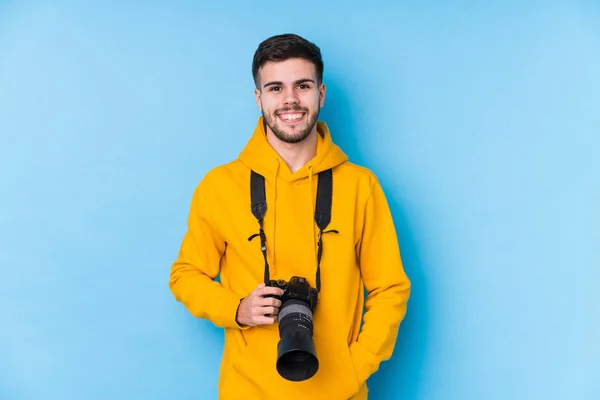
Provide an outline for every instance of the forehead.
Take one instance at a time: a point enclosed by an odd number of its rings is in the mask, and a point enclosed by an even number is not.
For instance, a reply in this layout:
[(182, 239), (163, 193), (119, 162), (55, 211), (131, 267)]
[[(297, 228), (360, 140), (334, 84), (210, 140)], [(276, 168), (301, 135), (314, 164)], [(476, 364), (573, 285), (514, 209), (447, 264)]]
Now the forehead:
[(311, 79), (316, 81), (316, 69), (313, 63), (303, 59), (294, 58), (278, 62), (271, 61), (264, 64), (259, 71), (261, 82), (265, 83), (269, 81), (278, 81), (286, 83), (292, 83), (299, 79)]

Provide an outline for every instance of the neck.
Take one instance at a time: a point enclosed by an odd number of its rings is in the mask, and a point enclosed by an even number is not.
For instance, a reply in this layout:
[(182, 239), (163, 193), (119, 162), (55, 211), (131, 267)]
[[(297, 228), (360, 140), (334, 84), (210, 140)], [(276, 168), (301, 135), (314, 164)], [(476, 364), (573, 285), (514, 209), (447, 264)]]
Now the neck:
[(287, 143), (280, 140), (275, 136), (271, 130), (267, 127), (267, 140), (273, 148), (281, 157), (287, 165), (291, 172), (294, 173), (315, 157), (316, 153), (317, 139), (317, 135), (316, 126), (307, 138), (301, 142), (297, 143)]

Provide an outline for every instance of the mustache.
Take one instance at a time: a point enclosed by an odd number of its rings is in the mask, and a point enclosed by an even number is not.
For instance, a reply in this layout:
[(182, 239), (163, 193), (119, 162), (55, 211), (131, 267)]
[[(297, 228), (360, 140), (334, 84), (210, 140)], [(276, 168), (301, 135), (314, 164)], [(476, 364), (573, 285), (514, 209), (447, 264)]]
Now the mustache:
[(289, 107), (278, 109), (275, 112), (275, 114), (278, 114), (284, 112), (294, 111), (308, 113), (308, 109), (303, 107), (297, 106), (293, 106), (295, 107)]

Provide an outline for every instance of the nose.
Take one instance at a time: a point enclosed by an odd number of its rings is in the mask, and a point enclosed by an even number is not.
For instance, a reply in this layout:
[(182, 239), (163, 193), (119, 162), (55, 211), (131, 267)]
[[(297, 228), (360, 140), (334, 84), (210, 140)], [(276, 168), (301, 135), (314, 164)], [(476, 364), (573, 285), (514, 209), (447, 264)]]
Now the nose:
[(292, 88), (287, 88), (284, 95), (284, 104), (287, 106), (292, 106), (299, 103), (299, 100), (297, 95), (294, 89)]

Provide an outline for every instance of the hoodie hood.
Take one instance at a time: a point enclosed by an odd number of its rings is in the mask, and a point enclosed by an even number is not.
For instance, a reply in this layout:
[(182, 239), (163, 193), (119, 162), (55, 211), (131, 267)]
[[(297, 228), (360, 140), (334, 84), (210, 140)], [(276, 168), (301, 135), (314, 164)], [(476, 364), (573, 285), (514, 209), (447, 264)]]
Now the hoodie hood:
[(315, 157), (296, 172), (292, 174), (288, 167), (280, 168), (280, 165), (283, 161), (279, 155), (273, 148), (268, 141), (266, 137), (264, 118), (260, 116), (258, 122), (253, 134), (240, 154), (239, 159), (251, 169), (267, 178), (275, 176), (286, 181), (291, 182), (309, 177), (313, 175), (348, 161), (348, 157), (337, 145), (333, 143), (330, 132), (326, 123), (317, 120), (317, 147)]

